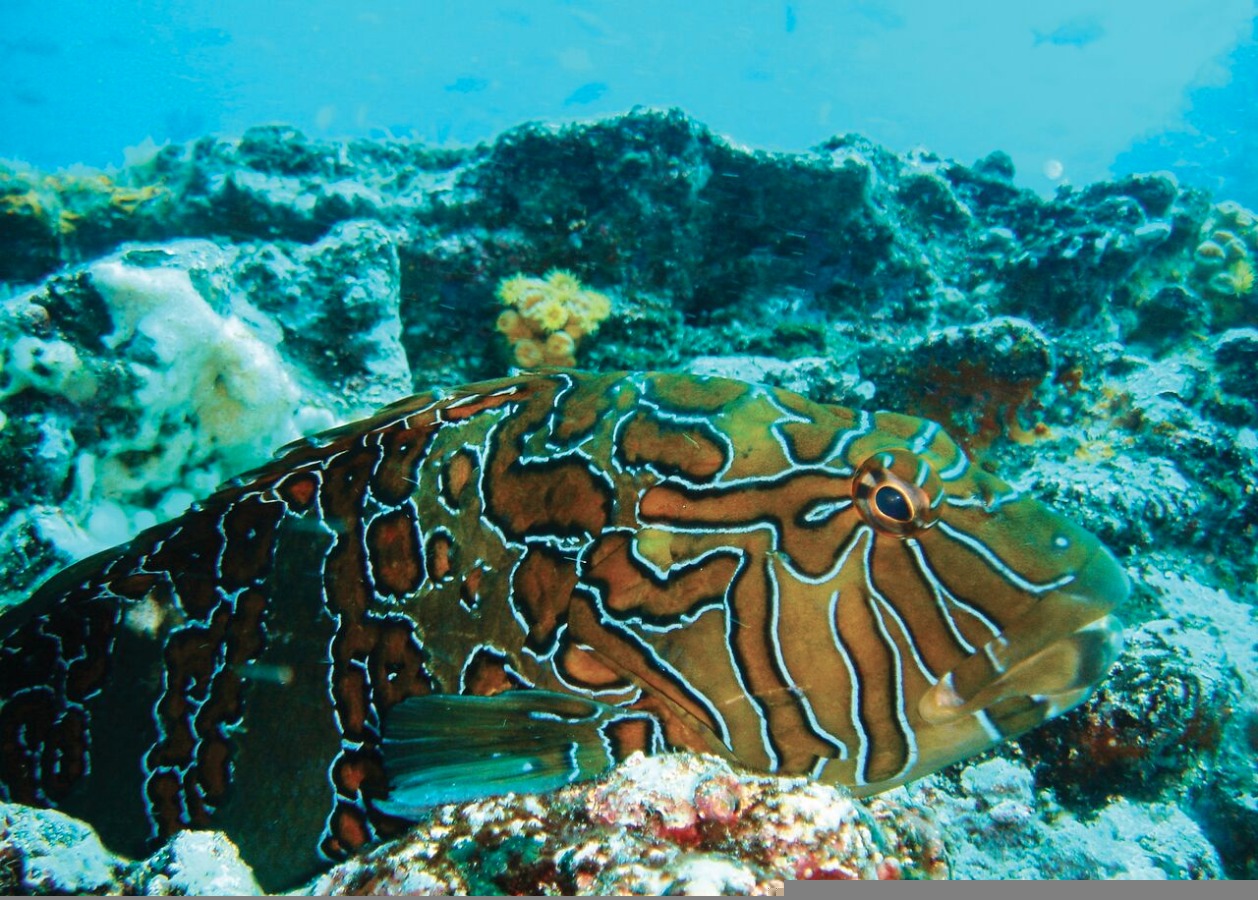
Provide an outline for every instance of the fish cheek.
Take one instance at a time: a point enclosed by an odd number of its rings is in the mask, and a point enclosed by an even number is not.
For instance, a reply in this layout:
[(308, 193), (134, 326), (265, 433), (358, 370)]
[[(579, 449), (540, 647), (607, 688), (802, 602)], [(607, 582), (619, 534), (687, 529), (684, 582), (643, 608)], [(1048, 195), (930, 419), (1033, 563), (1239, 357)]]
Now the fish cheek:
[(984, 512), (947, 510), (937, 525), (917, 538), (921, 551), (921, 567), (936, 586), (980, 621), (987, 623), (987, 637), (976, 636), (980, 646), (1019, 617), (1035, 603), (1036, 596), (1024, 588), (1025, 578), (1005, 561), (1022, 557), (1015, 538)]
[(1126, 595), (1126, 582), (1121, 570), (1096, 539), (1033, 500), (1023, 498), (1000, 503), (990, 511), (978, 507), (950, 508), (930, 542), (923, 540), (926, 558), (958, 574), (940, 578), (941, 585), (956, 577), (968, 582), (969, 613), (985, 619), (992, 636), (921, 699), (920, 711), (925, 719), (942, 727), (979, 712), (990, 731), (1006, 736), (1020, 733), (1082, 700), (1117, 655), (1122, 626), (1107, 612)]
[(935, 589), (921, 567), (920, 545), (915, 539), (903, 540), (890, 536), (878, 536), (875, 540), (870, 573), (874, 586), (890, 607), (889, 611), (912, 650), (914, 663), (926, 667), (922, 674), (933, 680), (950, 671), (974, 651), (975, 645), (964, 636), (967, 630), (982, 643), (991, 636), (985, 631), (976, 631), (969, 622), (963, 620), (964, 612)]

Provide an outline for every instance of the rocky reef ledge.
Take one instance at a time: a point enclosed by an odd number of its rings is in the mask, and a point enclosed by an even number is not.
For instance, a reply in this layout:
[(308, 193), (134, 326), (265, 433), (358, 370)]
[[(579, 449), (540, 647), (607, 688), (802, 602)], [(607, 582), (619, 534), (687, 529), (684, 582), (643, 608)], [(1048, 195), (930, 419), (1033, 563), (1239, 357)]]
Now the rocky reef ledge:
[[(563, 799), (502, 801), (463, 811), (326, 875), (319, 890), (458, 888), (458, 852), (477, 853), (479, 872), (531, 859), (536, 880), (498, 888), (763, 892), (781, 877), (1258, 877), (1258, 296), (1254, 284), (1258, 216), (1234, 203), (1181, 187), (1167, 174), (1136, 175), (1042, 197), (1014, 186), (1011, 161), (998, 151), (968, 166), (924, 151), (898, 155), (856, 136), (839, 136), (804, 154), (775, 154), (734, 146), (679, 112), (636, 111), (620, 118), (561, 128), (527, 124), (474, 149), (438, 150), (403, 142), (318, 143), (282, 126), (155, 149), (117, 171), (47, 173), (0, 164), (0, 603), (18, 603), (53, 569), (168, 516), (297, 435), (354, 418), (411, 390), (501, 375), (519, 359), (519, 340), (543, 341), (564, 328), (503, 321), (506, 280), (570, 273), (603, 315), (543, 351), (590, 369), (668, 368), (770, 381), (843, 406), (893, 409), (939, 419), (976, 459), (1098, 533), (1120, 557), (1132, 579), (1127, 648), (1113, 675), (1086, 705), (1014, 742), (866, 804), (728, 772), (704, 777), (746, 797), (796, 797), (771, 820), (800, 838), (778, 861), (733, 839), (754, 802), (726, 822), (721, 799), (670, 794), (691, 823), (650, 851), (615, 840), (616, 818), (577, 834), (573, 817), (602, 815), (591, 796), (624, 788), (629, 771)], [(11, 806), (0, 809), (0, 886), (7, 891), (117, 890), (129, 885), (155, 891), (245, 891), (251, 883), (221, 836), (183, 837), (143, 865), (63, 853), (91, 833), (60, 816)], [(709, 763), (684, 757), (665, 766), (685, 786)], [(417, 858), (436, 860), (414, 883), (388, 880)], [(562, 870), (579, 842), (595, 868)], [(79, 869), (49, 868), (48, 858), (80, 860)], [(616, 869), (631, 852), (645, 869)]]

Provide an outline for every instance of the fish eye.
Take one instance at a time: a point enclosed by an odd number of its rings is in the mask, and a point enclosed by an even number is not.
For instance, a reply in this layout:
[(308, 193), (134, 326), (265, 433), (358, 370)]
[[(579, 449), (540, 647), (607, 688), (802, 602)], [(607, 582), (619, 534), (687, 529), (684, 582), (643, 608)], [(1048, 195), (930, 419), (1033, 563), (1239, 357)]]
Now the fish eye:
[(874, 503), (879, 512), (891, 519), (902, 522), (908, 522), (912, 520), (913, 514), (909, 501), (901, 492), (891, 486), (883, 486), (874, 493)]
[(853, 501), (867, 522), (881, 532), (902, 537), (911, 536), (932, 525), (938, 513), (936, 500), (942, 489), (940, 480), (926, 461), (908, 450), (892, 449), (876, 453), (859, 466), (853, 482)]

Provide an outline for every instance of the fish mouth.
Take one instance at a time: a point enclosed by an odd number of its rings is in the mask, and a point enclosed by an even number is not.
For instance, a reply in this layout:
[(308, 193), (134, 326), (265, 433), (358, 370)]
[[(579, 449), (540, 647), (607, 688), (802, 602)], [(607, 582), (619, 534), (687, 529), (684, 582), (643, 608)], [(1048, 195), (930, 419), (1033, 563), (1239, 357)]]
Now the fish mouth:
[(986, 728), (995, 728), (1002, 737), (1014, 736), (1085, 701), (1116, 661), (1123, 647), (1123, 624), (1111, 611), (1127, 597), (1129, 581), (1115, 559), (1099, 545), (1069, 584), (1047, 593), (1003, 631), (939, 680), (919, 701), (919, 714), (930, 725), (945, 725), (967, 716), (978, 715)]

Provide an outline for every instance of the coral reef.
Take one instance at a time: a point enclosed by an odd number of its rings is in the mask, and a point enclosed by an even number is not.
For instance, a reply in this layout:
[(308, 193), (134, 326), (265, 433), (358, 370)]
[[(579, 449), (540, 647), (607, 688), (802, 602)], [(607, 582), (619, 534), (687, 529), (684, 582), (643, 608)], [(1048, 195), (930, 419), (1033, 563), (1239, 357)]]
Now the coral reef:
[(1194, 278), (1200, 291), (1212, 301), (1214, 323), (1221, 326), (1258, 322), (1258, 307), (1253, 298), (1255, 274), (1253, 252), (1258, 246), (1258, 220), (1252, 212), (1230, 200), (1216, 205), (1201, 229), (1203, 239), (1194, 250)]
[(0, 804), (0, 890), (12, 895), (137, 894), (153, 896), (258, 896), (262, 892), (236, 849), (224, 836), (215, 832), (185, 832), (176, 836), (149, 858), (135, 863), (110, 853), (90, 827), (54, 810), (37, 810), (12, 804)]
[(1057, 807), (1051, 792), (1039, 791), (1031, 772), (1015, 761), (994, 759), (964, 767), (953, 779), (934, 775), (904, 790), (914, 801), (933, 810), (957, 834), (965, 834), (966, 840), (952, 840), (952, 877), (970, 879), (1194, 879), (1222, 878), (1222, 865), (1211, 843), (1189, 816), (1173, 804), (1138, 804), (1122, 798), (1103, 804), (1085, 820)]
[[(317, 895), (549, 895), (780, 894), (786, 880), (914, 879), (947, 877), (948, 869), (940, 836), (928, 811), (912, 801), (879, 799), (864, 803), (805, 779), (780, 779), (737, 773), (717, 758), (681, 754), (663, 757), (632, 757), (601, 780), (540, 796), (511, 794), (461, 806), (442, 806), (402, 836), (335, 867), (306, 886), (302, 892)], [(5, 854), (0, 887), (23, 893), (139, 893), (151, 895), (253, 895), (261, 892), (233, 845), (218, 832), (181, 832), (144, 861), (129, 861), (106, 852), (91, 829), (59, 813), (0, 804), (0, 837)]]
[[(1258, 290), (1253, 286), (1258, 234), (1253, 212), (1159, 174), (1129, 176), (1043, 198), (1013, 185), (1010, 159), (998, 151), (968, 166), (921, 150), (900, 156), (852, 134), (835, 137), (807, 154), (780, 154), (736, 148), (679, 112), (639, 112), (564, 128), (526, 124), (481, 147), (440, 151), (401, 141), (322, 143), (278, 126), (163, 148), (115, 173), (48, 174), (0, 165), (0, 468), (0, 602), (18, 602), (53, 568), (168, 515), (295, 435), (348, 419), (407, 391), (503, 374), (502, 338), (568, 344), (514, 362), (572, 362), (594, 369), (671, 368), (782, 384), (824, 402), (932, 416), (967, 443), (974, 459), (1098, 533), (1121, 557), (1137, 588), (1125, 611), (1129, 646), (1105, 689), (1075, 712), (887, 803), (932, 803), (955, 877), (1258, 876), (1257, 688), (1258, 596)], [(550, 280), (519, 275), (560, 270), (615, 296), (615, 313), (572, 334), (543, 303), (519, 306)], [(750, 891), (769, 870), (736, 854), (696, 860), (673, 848), (695, 886)], [(368, 870), (337, 869), (346, 886)], [(451, 828), (473, 827), (454, 812)]]
[[(1238, 687), (1227, 658), (1214, 647), (1212, 660), (1207, 649), (1192, 647), (1194, 635), (1173, 619), (1162, 619), (1146, 623), (1128, 636), (1129, 650), (1085, 710), (1057, 730), (1025, 735), (1019, 742), (1029, 758), (1039, 762), (1040, 781), (1076, 807), (1100, 804), (1115, 793), (1135, 799), (1152, 799), (1177, 792), (1182, 796), (1192, 792), (1199, 760), (1217, 754), (1228, 714), (1227, 703)], [(1208, 667), (1199, 665), (1204, 659), (1215, 663)]]
[(161, 518), (169, 518), (231, 476), (263, 460), (275, 447), (346, 417), (363, 414), (411, 389), (409, 366), (401, 342), (397, 258), (384, 231), (375, 223), (348, 223), (307, 250), (265, 247), (239, 253), (199, 239), (124, 250), (52, 278), (38, 289), (0, 302), (0, 399), (13, 398), (0, 439), (0, 455), (37, 495), (60, 494), (55, 504), (33, 503), (7, 522), (7, 547), (29, 560), (43, 558), (42, 545), (74, 558), (108, 547)]
[(896, 348), (881, 361), (870, 359), (866, 375), (881, 388), (883, 401), (896, 408), (918, 407), (931, 419), (952, 421), (954, 437), (971, 450), (986, 448), (999, 436), (1027, 444), (1045, 430), (1041, 423), (1022, 423), (1018, 415), (1036, 410), (1036, 392), (1054, 370), (1052, 342), (1031, 323), (1015, 317), (998, 317), (974, 325), (952, 326), (931, 333), (913, 343), (902, 352)]
[(876, 812), (832, 789), (801, 779), (776, 779), (734, 774), (723, 762), (710, 757), (678, 755), (669, 757), (633, 757), (598, 784), (563, 789), (544, 798), (511, 795), (458, 808), (442, 807), (408, 834), (355, 860), (338, 866), (309, 886), (314, 894), (559, 894), (572, 895), (773, 894), (787, 880), (901, 879), (945, 876), (938, 836), (917, 807), (879, 802)]
[(7, 894), (81, 894), (106, 893), (119, 884), (125, 863), (108, 852), (90, 827), (54, 810), (39, 810), (12, 804), (0, 804), (0, 888)]

